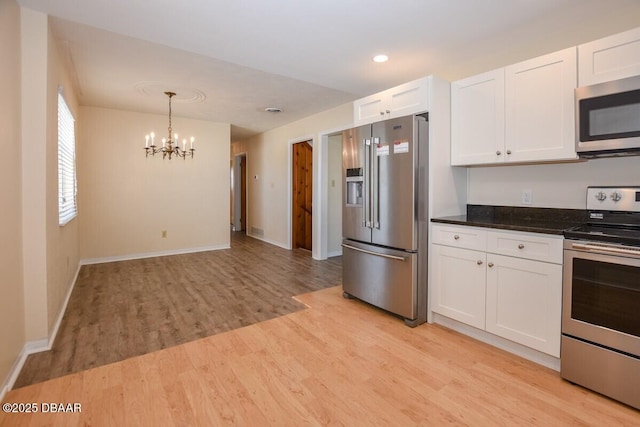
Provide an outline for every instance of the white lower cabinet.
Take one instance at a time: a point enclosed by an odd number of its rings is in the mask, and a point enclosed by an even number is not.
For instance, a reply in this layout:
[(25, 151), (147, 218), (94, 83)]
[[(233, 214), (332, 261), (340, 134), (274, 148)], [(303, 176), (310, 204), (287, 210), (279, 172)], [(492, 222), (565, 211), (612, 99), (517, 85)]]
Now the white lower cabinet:
[(561, 299), (562, 265), (492, 254), (487, 254), (486, 294), (486, 331), (559, 358), (560, 352), (561, 324)]
[(480, 329), (485, 329), (485, 264), (486, 254), (482, 252), (440, 245), (433, 245), (432, 250), (433, 257), (432, 272), (432, 282), (439, 284), (431, 290), (433, 303), (432, 310), (458, 321), (468, 324)]
[[(431, 254), (431, 310), (436, 313), (558, 358), (560, 354), (562, 282), (562, 236), (556, 236), (437, 224), (433, 224)], [(462, 236), (475, 235), (473, 241)], [(473, 248), (465, 248), (466, 243)]]

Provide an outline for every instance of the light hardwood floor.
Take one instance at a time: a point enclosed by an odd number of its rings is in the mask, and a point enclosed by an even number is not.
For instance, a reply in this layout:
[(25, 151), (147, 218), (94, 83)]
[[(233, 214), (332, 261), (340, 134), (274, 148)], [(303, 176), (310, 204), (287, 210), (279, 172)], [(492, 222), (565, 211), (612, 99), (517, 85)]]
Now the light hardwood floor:
[(359, 301), (343, 299), (341, 287), (337, 286), (296, 297), (309, 308), (280, 317), (141, 356), (15, 390), (6, 395), (5, 402), (41, 402), (81, 403), (81, 413), (0, 414), (0, 426), (42, 425), (151, 426), (227, 425), (256, 426), (344, 425), (349, 426), (431, 426), (452, 425), (489, 426), (562, 426), (566, 425), (617, 426), (640, 426), (640, 412), (562, 380), (558, 373), (437, 325), (424, 324), (414, 329), (406, 327), (401, 320)]

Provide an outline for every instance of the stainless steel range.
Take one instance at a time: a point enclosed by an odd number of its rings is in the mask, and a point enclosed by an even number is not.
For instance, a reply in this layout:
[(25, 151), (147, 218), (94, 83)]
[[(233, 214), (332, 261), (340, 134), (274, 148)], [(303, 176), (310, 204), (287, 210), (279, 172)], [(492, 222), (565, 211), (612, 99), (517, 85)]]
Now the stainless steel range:
[(589, 220), (587, 224), (565, 231), (564, 258), (561, 367), (561, 377), (640, 409), (640, 187), (588, 187), (587, 192), (587, 209), (589, 213)]

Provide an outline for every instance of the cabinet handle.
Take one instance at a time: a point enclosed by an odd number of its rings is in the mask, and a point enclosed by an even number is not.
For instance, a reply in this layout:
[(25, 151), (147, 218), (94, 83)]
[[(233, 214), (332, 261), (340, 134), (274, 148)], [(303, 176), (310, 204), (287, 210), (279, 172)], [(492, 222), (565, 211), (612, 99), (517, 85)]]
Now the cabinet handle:
[(519, 244), (518, 247), (518, 249), (524, 249), (525, 245), (523, 244)]
[(457, 240), (461, 239), (460, 238), (460, 236), (456, 234), (455, 236), (454, 234), (454, 239)]
[(511, 150), (507, 150), (506, 154), (509, 155), (511, 154)]
[(392, 112), (390, 110), (386, 110), (386, 113), (389, 114)]
[(483, 261), (482, 260), (478, 260), (477, 262), (477, 266), (478, 264), (479, 266), (483, 264)]
[(383, 116), (384, 116), (385, 113), (382, 111), (380, 111), (380, 115)]
[(501, 151), (496, 151), (496, 155), (500, 156), (502, 154)]
[(494, 265), (492, 262), (489, 262), (488, 265), (491, 269)]

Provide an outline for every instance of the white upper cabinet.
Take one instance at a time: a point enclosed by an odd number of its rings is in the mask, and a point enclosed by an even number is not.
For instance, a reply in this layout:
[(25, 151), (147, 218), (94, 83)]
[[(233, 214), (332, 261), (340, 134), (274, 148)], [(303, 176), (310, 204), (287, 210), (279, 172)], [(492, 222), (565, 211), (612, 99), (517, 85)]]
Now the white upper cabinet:
[(577, 82), (576, 48), (570, 48), (452, 83), (452, 165), (498, 164), (555, 161), (576, 159), (575, 147), (574, 92)]
[(358, 100), (354, 101), (354, 125), (358, 126), (383, 120), (389, 116), (385, 113), (388, 103), (387, 97), (388, 99), (387, 91), (383, 91)]
[(633, 76), (640, 75), (640, 27), (635, 29), (604, 38), (578, 46), (579, 64), (579, 86), (586, 86)]
[(505, 124), (504, 120), (505, 108), (505, 74), (503, 68), (454, 82), (451, 87), (451, 96), (452, 119), (451, 125), (452, 151), (452, 165), (464, 165), (501, 162), (505, 139)]
[(424, 77), (366, 97), (355, 101), (353, 105), (354, 111), (354, 125), (358, 126), (383, 120), (427, 111), (428, 107), (428, 77)]
[(576, 159), (575, 138), (574, 90), (577, 85), (576, 64), (576, 48), (571, 48), (509, 66), (505, 68), (506, 98), (506, 137), (504, 162), (519, 162)]

